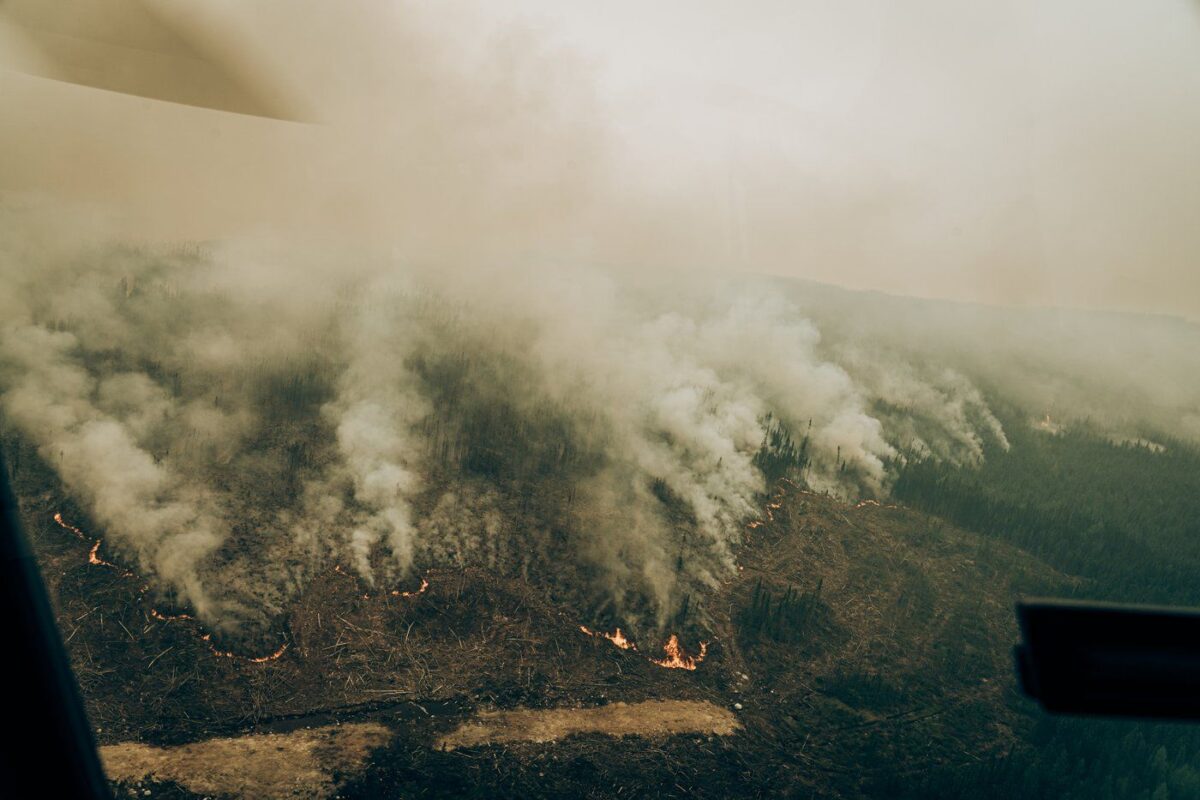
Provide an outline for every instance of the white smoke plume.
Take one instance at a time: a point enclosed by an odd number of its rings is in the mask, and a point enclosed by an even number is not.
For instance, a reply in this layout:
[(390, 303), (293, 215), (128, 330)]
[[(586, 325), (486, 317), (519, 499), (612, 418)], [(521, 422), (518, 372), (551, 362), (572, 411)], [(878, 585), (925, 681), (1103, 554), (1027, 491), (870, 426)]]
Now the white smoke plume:
[[(480, 566), (566, 587), (627, 626), (666, 626), (692, 598), (735, 573), (738, 546), (773, 477), (783, 474), (842, 497), (884, 496), (896, 464), (913, 453), (968, 464), (1007, 444), (992, 395), (1034, 414), (1055, 403), (1135, 426), (1142, 420), (1200, 428), (1195, 378), (1195, 331), (1145, 334), (1110, 358), (1092, 342), (1119, 338), (1108, 324), (1014, 326), (1001, 312), (936, 312), (747, 276), (722, 279), (678, 266), (719, 261), (694, 224), (697, 198), (665, 196), (620, 169), (601, 117), (576, 79), (582, 68), (517, 38), (500, 40), (481, 65), (455, 63), (401, 16), (363, 4), (338, 4), (338, 10), (296, 16), (301, 32), (278, 45), (310, 53), (348, 42), (339, 71), (311, 63), (304, 78), (340, 103), (335, 124), (282, 130), (257, 121), (212, 121), (230, 137), (199, 135), (194, 110), (126, 126), (104, 164), (101, 196), (130, 195), (130, 217), (15, 196), (0, 197), (0, 396), (6, 440), (33, 445), (118, 558), (146, 576), (157, 591), (228, 631), (261, 628), (283, 609), (287, 598), (332, 563), (345, 564), (376, 587), (433, 566)], [(172, 243), (179, 232), (221, 231), (212, 244), (148, 244), (139, 222)], [(158, 141), (171, 130), (174, 157), (143, 165), (136, 142)], [(202, 151), (225, 172), (186, 171), (178, 156)], [(1173, 366), (1138, 357), (1142, 346), (1164, 348)], [(1023, 371), (1032, 351), (1042, 385), (1031, 389)], [(74, 195), (98, 196), (89, 172)], [(1107, 403), (1101, 387), (1121, 387)]]
[[(20, 374), (3, 396), (5, 415), (37, 443), (42, 454), (58, 471), (63, 480), (91, 510), (97, 521), (115, 534), (117, 542), (134, 548), (142, 564), (153, 564), (155, 576), (175, 588), (198, 613), (210, 619), (218, 615), (218, 606), (199, 580), (196, 564), (220, 547), (222, 522), (211, 492), (157, 462), (138, 442), (138, 433), (145, 434), (163, 403), (161, 393), (145, 383), (143, 375), (117, 374), (99, 382), (71, 358), (78, 345), (73, 334), (52, 332), (38, 326), (24, 326), (4, 331), (3, 350), (7, 367)], [(148, 404), (131, 408), (125, 418), (107, 412), (91, 402), (93, 397), (105, 398), (121, 383), (144, 391)]]
[[(280, 286), (244, 281), (238, 251), (159, 252), (117, 247), (30, 262), (9, 254), (4, 273), (16, 291), (0, 339), (0, 402), (10, 434), (33, 445), (102, 532), (113, 553), (152, 579), (159, 591), (229, 629), (267, 624), (294, 591), (332, 562), (353, 567), (368, 584), (395, 583), (431, 566), (476, 566), (574, 586), (604, 613), (632, 626), (666, 627), (692, 598), (735, 573), (737, 549), (775, 474), (789, 474), (814, 489), (852, 498), (885, 496), (896, 465), (913, 455), (971, 464), (1009, 443), (983, 392), (957, 359), (936, 360), (880, 345), (829, 323), (833, 340), (775, 284), (751, 280), (734, 283), (693, 276), (652, 283), (593, 268), (509, 271), (503, 284), (484, 279), (471, 287), (395, 263), (374, 263), (343, 280), (317, 268), (306, 273), (325, 287), (298, 298)], [(777, 473), (769, 465), (786, 442), (792, 449)]]
[(415, 530), (410, 503), (422, 484), (419, 457), (423, 449), (415, 434), (416, 426), (430, 413), (429, 405), (407, 363), (419, 342), (419, 331), (409, 324), (402, 304), (388, 307), (385, 302), (370, 302), (349, 316), (345, 332), (345, 366), (336, 383), (336, 398), (322, 409), (336, 430), (337, 448), (353, 486), (353, 497), (361, 511), (351, 524), (350, 547), (356, 569), (373, 585), (374, 579), (370, 561), (373, 550), (381, 540), (386, 541), (395, 562), (391, 564), (403, 574), (412, 566)]

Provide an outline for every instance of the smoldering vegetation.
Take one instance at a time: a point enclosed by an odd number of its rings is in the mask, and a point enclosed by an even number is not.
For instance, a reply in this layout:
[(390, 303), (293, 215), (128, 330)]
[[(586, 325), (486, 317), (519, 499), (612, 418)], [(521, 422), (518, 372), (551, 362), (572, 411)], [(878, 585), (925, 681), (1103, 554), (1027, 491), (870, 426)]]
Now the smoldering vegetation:
[[(537, 581), (579, 600), (598, 620), (635, 630), (704, 623), (703, 593), (734, 573), (737, 549), (771, 481), (784, 477), (844, 497), (884, 497), (899, 466), (918, 458), (970, 466), (1009, 441), (986, 396), (1031, 420), (1048, 407), (1063, 421), (1108, 414), (1116, 430), (1162, 437), (1164, 408), (1181, 420), (1171, 435), (1188, 440), (1197, 402), (1183, 376), (1158, 388), (1159, 403), (1129, 403), (1131, 392), (1118, 361), (1108, 377), (1052, 340), (1034, 354), (962, 323), (954, 345), (937, 346), (880, 332), (904, 329), (904, 314), (872, 314), (881, 330), (853, 330), (811, 298), (829, 290), (752, 280), (641, 283), (596, 271), (537, 273), (480, 292), (395, 266), (374, 266), (302, 291), (240, 279), (236, 252), (204, 247), (154, 249), (100, 245), (37, 257), (10, 247), (7, 254), (2, 399), (7, 446), (35, 451), (87, 513), (109, 550), (148, 578), (161, 602), (188, 609), (228, 634), (264, 628), (314, 575), (336, 564), (355, 570), (368, 588), (394, 588), (435, 566), (481, 566)], [(1107, 379), (1113, 403), (1075, 399)], [(971, 352), (988, 340), (994, 358)]]
[[(967, 377), (974, 388), (961, 384), (958, 397), (980, 392), (994, 408), (1038, 423), (1046, 431), (1061, 431), (1074, 423), (1087, 422), (1108, 432), (1115, 441), (1200, 441), (1200, 324), (1174, 316), (1046, 307), (1014, 308), (897, 297), (874, 292), (858, 292), (810, 282), (780, 281), (773, 284), (824, 332), (822, 355), (845, 366), (857, 379), (866, 382), (888, 406), (906, 409), (927, 383), (946, 385)], [(939, 412), (948, 415), (970, 414), (967, 409), (949, 405)], [(880, 371), (879, 364), (891, 364), (895, 368)]]
[(826, 356), (819, 329), (768, 284), (692, 281), (684, 290), (667, 282), (641, 283), (594, 270), (524, 275), (509, 283), (474, 290), (392, 265), (373, 265), (333, 280), (318, 270), (297, 273), (320, 284), (264, 283), (243, 276), (261, 265), (214, 247), (144, 248), (106, 244), (37, 253), (8, 247), (2, 377), (5, 436), (10, 446), (35, 450), (86, 512), (108, 550), (147, 577), (162, 602), (189, 609), (227, 634), (266, 626), (316, 573), (339, 563), (375, 588), (397, 588), (431, 566), (474, 565), (525, 576), (582, 600), (597, 620), (650, 630), (703, 619), (703, 593), (734, 572), (736, 550), (770, 480), (785, 477), (850, 498), (885, 496), (894, 465), (915, 452), (966, 463), (979, 458), (983, 440), (1003, 447), (1005, 434), (980, 394), (960, 372), (925, 381), (917, 366), (879, 362), (870, 368), (907, 388), (903, 403)]
[[(342, 69), (300, 71), (314, 99), (330, 104), (329, 126), (285, 129), (211, 119), (216, 136), (197, 139), (198, 121), (148, 110), (142, 128), (123, 120), (96, 169), (104, 190), (42, 201), (6, 193), (0, 213), (0, 400), (6, 443), (51, 468), (113, 555), (145, 575), (162, 604), (191, 610), (227, 635), (268, 626), (298, 589), (336, 563), (376, 590), (399, 585), (435, 565), (477, 565), (524, 576), (577, 599), (599, 625), (618, 623), (630, 631), (704, 622), (703, 592), (734, 573), (737, 549), (770, 481), (784, 478), (845, 497), (886, 496), (899, 465), (917, 458), (968, 466), (1009, 445), (1003, 420), (1090, 418), (1122, 437), (1200, 436), (1197, 329), (1177, 321), (1012, 311), (905, 301), (742, 275), (720, 279), (695, 270), (725, 262), (696, 197), (654, 189), (670, 175), (637, 175), (592, 95), (587, 67), (524, 36), (499, 37), (470, 68), (448, 46), (447, 30), (366, 3), (328, 13), (282, 14), (277, 47), (294, 56), (335, 47)], [(153, 230), (170, 240), (189, 230), (221, 231), (214, 245), (145, 245)], [(98, 214), (69, 201), (80, 196), (124, 201)], [(170, 159), (147, 163), (148, 144), (166, 137)]]

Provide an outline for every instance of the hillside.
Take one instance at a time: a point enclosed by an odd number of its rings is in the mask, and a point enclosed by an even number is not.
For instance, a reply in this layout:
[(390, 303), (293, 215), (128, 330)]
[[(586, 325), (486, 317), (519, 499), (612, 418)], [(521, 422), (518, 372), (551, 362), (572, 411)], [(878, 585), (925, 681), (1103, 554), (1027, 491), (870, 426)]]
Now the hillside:
[[(874, 504), (849, 505), (781, 482), (765, 509), (766, 517), (747, 528), (739, 576), (708, 599), (712, 628), (681, 637), (682, 658), (695, 657), (704, 638), (707, 654), (694, 670), (661, 668), (662, 642), (637, 642), (638, 653), (579, 630), (584, 610), (566, 605), (533, 582), (472, 569), (428, 572), (425, 592), (414, 579), (411, 596), (375, 595), (342, 570), (318, 576), (288, 609), (279, 635), (288, 648), (262, 664), (238, 655), (219, 655), (195, 622), (153, 610), (140, 594), (140, 581), (119, 566), (89, 564), (89, 523), (55, 491), (21, 481), (27, 524), (39, 552), (94, 726), (103, 745), (132, 742), (165, 747), (253, 733), (301, 735), (334, 723), (374, 724), (358, 775), (341, 773), (354, 763), (344, 752), (332, 767), (345, 797), (370, 797), (386, 790), (404, 796), (619, 796), (625, 791), (695, 797), (780, 795), (850, 797), (887, 793), (919, 774), (979, 763), (1019, 746), (1029, 706), (1015, 695), (1008, 651), (1016, 636), (1010, 607), (1016, 594), (1061, 589), (1068, 579), (1008, 546), (970, 534), (911, 510)], [(557, 723), (565, 739), (535, 743), (519, 732), (446, 750), (445, 739), (479, 711), (581, 709), (581, 719)], [(591, 720), (587, 709), (662, 700), (692, 701), (699, 719), (665, 717), (634, 731)], [(188, 777), (174, 775), (171, 791), (185, 797)], [(59, 513), (85, 535), (83, 541), (53, 519)], [(337, 783), (329, 777), (312, 796), (321, 796)], [(131, 779), (129, 792), (139, 794), (143, 783)]]

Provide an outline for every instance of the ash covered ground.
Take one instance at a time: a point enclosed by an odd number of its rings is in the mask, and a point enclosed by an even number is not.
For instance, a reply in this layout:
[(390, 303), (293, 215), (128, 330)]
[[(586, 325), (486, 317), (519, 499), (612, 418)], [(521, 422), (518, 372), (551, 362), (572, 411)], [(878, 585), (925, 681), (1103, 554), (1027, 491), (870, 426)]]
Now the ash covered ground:
[[(14, 276), (13, 316), (0, 334), (4, 445), (110, 773), (123, 789), (203, 796), (629, 796), (902, 796), (988, 781), (1021, 769), (1038, 727), (1010, 678), (1011, 603), (1018, 594), (1121, 590), (1175, 601), (1187, 588), (1188, 475), (1193, 475), (1191, 376), (1157, 362), (1137, 365), (1152, 381), (1115, 380), (1145, 346), (1194, 358), (1193, 327), (1082, 314), (1047, 348), (988, 337), (998, 324), (1036, 338), (1064, 328), (1064, 317), (1020, 312), (926, 306), (774, 281), (645, 285), (590, 271), (463, 289), (381, 266), (298, 294), (273, 281), (252, 287), (227, 253), (110, 247), (47, 258), (45, 271)], [(1097, 366), (1089, 342), (1122, 326), (1128, 349)], [(1171, 560), (1132, 530), (1149, 519), (1175, 541)], [(293, 779), (279, 752), (305, 767)]]
[[(697, 655), (702, 635), (707, 655), (691, 669), (659, 666), (663, 641), (646, 638), (627, 650), (580, 630), (589, 609), (535, 579), (470, 568), (429, 570), (404, 596), (372, 591), (361, 578), (335, 568), (315, 577), (284, 611), (276, 630), (288, 647), (278, 657), (258, 663), (256, 649), (221, 656), (201, 623), (157, 613), (138, 576), (118, 565), (90, 563), (91, 544), (55, 522), (55, 513), (87, 533), (90, 524), (39, 466), (17, 471), (24, 514), (51, 587), (63, 632), (101, 745), (171, 747), (256, 735), (297, 736), (333, 725), (380, 725), (360, 753), (343, 752), (316, 783), (275, 789), (323, 797), (444, 796), (614, 797), (628, 795), (852, 797), (884, 793), (892, 782), (1005, 754), (1031, 723), (1010, 675), (1006, 644), (1015, 636), (1008, 609), (1013, 592), (1066, 586), (1071, 581), (1022, 554), (904, 508), (874, 503), (848, 504), (781, 481), (767, 497), (738, 554), (742, 569), (706, 597), (709, 625), (680, 634), (684, 654)], [(585, 718), (539, 735), (505, 718), (454, 748), (445, 744), (462, 727), (478, 731), (480, 713), (620, 708), (633, 705), (642, 726), (634, 731), (610, 717), (594, 723)], [(130, 754), (106, 750), (114, 768), (126, 769), (121, 791), (183, 797), (209, 795), (214, 767), (168, 750), (209, 780), (163, 768), (130, 775)], [(639, 702), (694, 701), (702, 713), (690, 720)], [(244, 761), (238, 772), (262, 769), (260, 756), (238, 750), (220, 763)], [(230, 779), (231, 796), (251, 796), (269, 786)]]

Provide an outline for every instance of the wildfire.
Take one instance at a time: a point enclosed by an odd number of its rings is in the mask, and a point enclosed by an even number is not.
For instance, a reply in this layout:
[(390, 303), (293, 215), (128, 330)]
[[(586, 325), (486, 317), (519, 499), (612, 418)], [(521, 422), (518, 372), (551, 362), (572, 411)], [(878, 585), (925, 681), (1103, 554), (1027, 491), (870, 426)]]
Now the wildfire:
[(250, 663), (264, 663), (273, 661), (279, 658), (287, 651), (290, 643), (285, 642), (275, 651), (269, 654), (259, 657), (253, 657), (241, 656), (231, 651), (226, 651), (220, 650), (213, 645), (211, 640), (212, 638), (212, 633), (205, 633), (198, 638), (207, 643), (211, 652), (216, 656), (224, 658), (240, 658)]
[[(102, 539), (96, 539), (89, 551), (88, 558), (89, 564), (116, 569), (121, 572), (123, 577), (132, 577), (133, 573), (105, 560), (99, 556), (99, 550), (102, 544)], [(82, 530), (65, 522), (60, 511), (54, 514), (53, 519), (59, 526), (75, 535), (79, 539), (86, 542), (90, 539)]]
[[(664, 668), (673, 669), (696, 670), (699, 663), (703, 661), (707, 654), (708, 642), (700, 642), (700, 653), (694, 657), (686, 655), (683, 651), (677, 634), (672, 634), (664, 646), (665, 657), (660, 659), (648, 658), (651, 663)], [(625, 636), (619, 627), (611, 633), (600, 631), (594, 631), (583, 625), (579, 625), (580, 632), (592, 637), (605, 639), (621, 650), (627, 650), (638, 652), (636, 644)]]
[(637, 651), (636, 645), (624, 635), (619, 627), (612, 633), (608, 633), (601, 631), (593, 631), (585, 626), (580, 625), (580, 630), (587, 635), (599, 638), (604, 638), (620, 649)]
[(429, 587), (428, 579), (422, 578), (420, 587), (414, 591), (408, 591), (392, 590), (390, 595), (405, 598), (414, 597), (424, 593)]
[[(774, 522), (774, 511), (779, 510), (783, 505), (783, 500), (785, 493), (785, 489), (781, 486), (772, 502), (768, 502), (765, 507), (765, 519), (754, 520), (747, 524), (747, 528), (751, 530), (761, 527), (769, 522)], [(794, 487), (797, 486), (792, 482), (784, 479), (784, 482)]]
[(696, 670), (699, 663), (704, 660), (707, 654), (707, 642), (700, 642), (700, 652), (696, 657), (687, 656), (682, 650), (677, 635), (673, 634), (664, 646), (666, 658), (660, 659), (650, 659), (652, 663), (664, 668), (675, 669), (682, 669), (692, 671)]
[(113, 568), (118, 568), (118, 566), (99, 557), (98, 553), (103, 540), (96, 540), (89, 552), (88, 559), (89, 563), (93, 565), (110, 567)]
[[(416, 597), (426, 592), (429, 587), (429, 581), (423, 577), (419, 588), (413, 591), (391, 590), (389, 594), (393, 597), (406, 598)], [(339, 564), (335, 564), (333, 568), (336, 573), (345, 577), (354, 579), (354, 577)], [(365, 600), (369, 600), (371, 596), (370, 593), (364, 593), (361, 597)]]
[(230, 651), (223, 651), (216, 648), (211, 641), (212, 637), (212, 633), (206, 633), (199, 636), (200, 639), (208, 644), (211, 652), (218, 657), (230, 658), (234, 658), (235, 654)]
[(63, 528), (71, 532), (78, 538), (83, 541), (87, 541), (87, 537), (81, 529), (70, 525), (65, 522), (61, 513), (61, 512), (54, 514), (53, 518), (56, 523)]
[(289, 643), (285, 642), (275, 651), (265, 656), (247, 659), (252, 663), (264, 663), (276, 660), (282, 656), (289, 646)]
[[(218, 650), (211, 642), (212, 633), (199, 634), (200, 639), (208, 644), (209, 648), (215, 656), (227, 658), (240, 658), (252, 663), (263, 663), (276, 660), (288, 649), (290, 643), (284, 642), (275, 652), (259, 657), (245, 657), (229, 651)], [(96, 539), (89, 550), (88, 559), (89, 564), (117, 569), (125, 577), (133, 577), (134, 573), (100, 557), (99, 552), (103, 539)], [(191, 621), (195, 618), (186, 613), (166, 614), (152, 607), (147, 611), (151, 617), (162, 622)], [(54, 521), (61, 527), (69, 531), (82, 541), (89, 541), (89, 537), (80, 529), (65, 522), (61, 512), (53, 514)], [(145, 597), (150, 588), (147, 584), (139, 589), (140, 596)]]
[(876, 500), (872, 499), (867, 499), (858, 503), (853, 507), (856, 509), (861, 509), (870, 506), (886, 509), (898, 509), (899, 505), (889, 504), (883, 504)]

